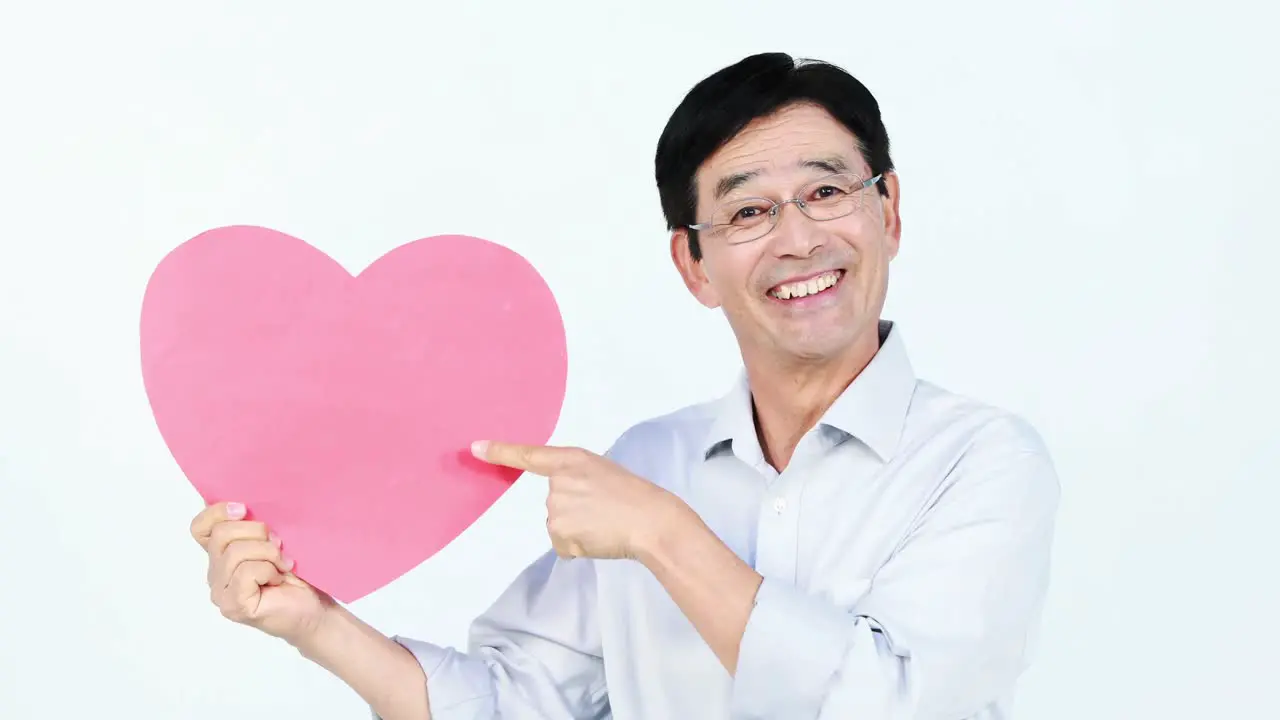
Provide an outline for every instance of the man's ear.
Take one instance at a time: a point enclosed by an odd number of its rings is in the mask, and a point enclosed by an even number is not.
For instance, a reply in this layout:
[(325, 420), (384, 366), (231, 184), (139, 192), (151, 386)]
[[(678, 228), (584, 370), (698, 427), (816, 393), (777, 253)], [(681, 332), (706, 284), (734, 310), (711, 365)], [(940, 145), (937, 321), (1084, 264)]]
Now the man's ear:
[(877, 191), (876, 195), (882, 202), (884, 225), (884, 232), (889, 246), (891, 259), (895, 257), (899, 251), (902, 223), (899, 210), (901, 189), (898, 174), (894, 172), (887, 172), (881, 180), (884, 186), (888, 196), (881, 196)]
[(687, 229), (681, 228), (673, 231), (671, 237), (671, 257), (687, 288), (700, 303), (709, 308), (719, 307), (721, 301), (705, 272), (703, 261), (694, 259), (689, 246), (689, 234)]

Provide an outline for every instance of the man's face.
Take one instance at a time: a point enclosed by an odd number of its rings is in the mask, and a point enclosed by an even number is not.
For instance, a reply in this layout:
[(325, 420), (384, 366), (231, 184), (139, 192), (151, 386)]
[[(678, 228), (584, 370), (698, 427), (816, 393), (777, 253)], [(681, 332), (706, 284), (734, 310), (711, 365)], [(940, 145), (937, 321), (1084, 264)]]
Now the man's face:
[[(746, 357), (763, 353), (784, 361), (820, 362), (837, 359), (869, 342), (875, 348), (876, 327), (886, 294), (889, 263), (897, 253), (899, 237), (897, 180), (892, 174), (883, 179), (890, 197), (882, 197), (874, 186), (859, 191), (855, 211), (845, 216), (819, 222), (806, 216), (795, 203), (781, 206), (772, 229), (757, 239), (742, 243), (710, 231), (699, 233), (703, 259), (696, 263), (688, 253), (686, 231), (678, 231), (672, 238), (672, 254), (690, 290), (707, 307), (722, 307)], [(795, 105), (752, 123), (704, 163), (697, 175), (697, 220), (701, 222), (743, 206), (739, 201), (749, 197), (781, 202), (815, 189), (804, 201), (830, 197), (837, 191), (812, 184), (842, 166), (864, 180), (871, 172), (858, 150), (856, 137), (818, 106)], [(736, 217), (763, 217), (756, 208), (769, 208), (756, 202)]]

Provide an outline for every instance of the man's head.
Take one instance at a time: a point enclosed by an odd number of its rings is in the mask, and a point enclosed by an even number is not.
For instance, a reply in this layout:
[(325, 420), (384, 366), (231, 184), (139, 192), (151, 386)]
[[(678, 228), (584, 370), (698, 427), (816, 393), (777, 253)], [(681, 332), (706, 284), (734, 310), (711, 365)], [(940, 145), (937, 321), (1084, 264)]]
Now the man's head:
[(787, 55), (776, 53), (751, 56), (697, 83), (673, 113), (657, 145), (655, 168), (663, 211), (672, 234), (672, 256), (690, 290), (703, 305), (723, 308), (746, 359), (771, 355), (775, 361), (834, 362), (869, 346), (874, 353), (877, 324), (885, 298), (889, 263), (897, 253), (899, 237), (898, 187), (877, 102), (861, 83), (838, 67), (816, 62), (797, 62)]

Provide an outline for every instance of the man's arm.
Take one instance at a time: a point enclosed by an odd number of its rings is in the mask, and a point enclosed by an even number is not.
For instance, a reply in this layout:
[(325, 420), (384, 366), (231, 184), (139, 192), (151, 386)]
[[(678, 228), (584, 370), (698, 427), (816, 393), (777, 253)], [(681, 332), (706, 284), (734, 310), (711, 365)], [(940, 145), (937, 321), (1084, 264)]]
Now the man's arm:
[(638, 558), (654, 575), (731, 675), (736, 674), (741, 642), (764, 578), (744, 562), (707, 527), (689, 506), (679, 503), (663, 526), (665, 530), (654, 535), (652, 545), (639, 549)]
[(964, 717), (1009, 693), (1023, 668), (1045, 593), (1059, 489), (1056, 475), (1045, 449), (1024, 430), (1010, 436), (984, 438), (957, 464), (946, 490), (929, 509), (901, 548), (876, 576), (871, 591), (850, 611), (782, 582), (760, 576), (720, 542), (692, 513), (683, 514), (641, 558), (734, 677), (733, 710), (746, 717), (856, 717), (872, 720), (891, 717)]
[(467, 653), (409, 638), (388, 638), (336, 605), (309, 640), (298, 651), (344, 681), (370, 705), (376, 719), (385, 720), (476, 720), (500, 717), (538, 717), (556, 720), (598, 717), (607, 705), (596, 612), (595, 570), (591, 560), (563, 561), (548, 552), (525, 569), (485, 613), (473, 622)]
[(296, 647), (301, 654), (335, 675), (353, 689), (373, 710), (375, 716), (388, 720), (434, 720), (429, 708), (424, 671), (412, 654), (403, 646), (379, 632), (340, 606), (334, 605), (326, 612), (326, 616), (315, 632)]

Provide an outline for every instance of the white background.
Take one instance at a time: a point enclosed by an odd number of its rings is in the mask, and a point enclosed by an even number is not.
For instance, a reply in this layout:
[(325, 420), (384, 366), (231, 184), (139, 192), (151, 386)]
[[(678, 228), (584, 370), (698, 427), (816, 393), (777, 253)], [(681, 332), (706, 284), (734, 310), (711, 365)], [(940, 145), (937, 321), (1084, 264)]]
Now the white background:
[[(156, 2), (5, 3), (0, 26), (0, 717), (363, 718), (368, 711), (351, 691), (277, 642), (223, 620), (208, 600), (202, 557), (186, 530), (201, 502), (179, 473), (154, 427), (140, 380), (137, 327), (141, 295), (150, 272), (166, 251), (210, 226), (264, 224), (304, 238), (356, 271), (400, 243), (431, 234), (462, 232), (496, 240), (529, 257), (554, 289), (565, 313), (571, 352), (569, 397), (554, 441), (602, 449), (630, 423), (722, 392), (736, 366), (736, 349), (722, 319), (689, 298), (671, 265), (651, 170), (655, 142), (670, 112), (694, 81), (747, 54), (774, 49), (836, 61), (865, 81), (881, 101), (902, 178), (903, 250), (893, 269), (888, 316), (900, 322), (917, 368), (928, 379), (1026, 414), (1052, 445), (1065, 486), (1053, 584), (1039, 660), (1022, 683), (1021, 719), (1276, 717), (1278, 443), (1276, 310), (1277, 91), (1276, 12), (1265, 5), (1086, 2), (707, 3), (672, 0), (614, 3), (344, 3)], [(540, 480), (527, 478), (455, 545), (353, 609), (381, 629), (452, 644), (522, 565), (546, 548)]]

